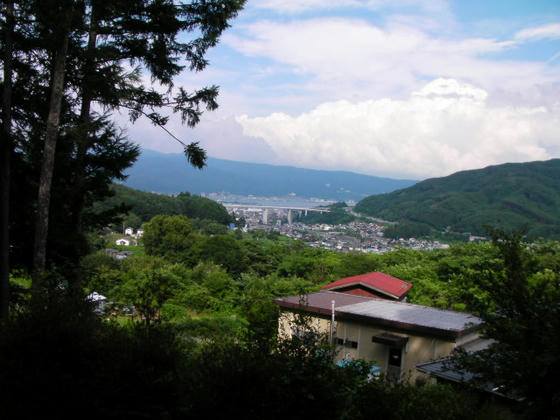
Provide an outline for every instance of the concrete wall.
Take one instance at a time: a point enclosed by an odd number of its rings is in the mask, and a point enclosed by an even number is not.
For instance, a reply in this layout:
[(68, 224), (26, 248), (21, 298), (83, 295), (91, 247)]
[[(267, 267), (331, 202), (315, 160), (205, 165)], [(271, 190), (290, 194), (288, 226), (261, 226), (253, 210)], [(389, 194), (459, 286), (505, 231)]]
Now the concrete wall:
[[(298, 315), (291, 312), (282, 312), (279, 318), (279, 328), (278, 335), (279, 339), (289, 339), (292, 335), (293, 328), (298, 328), (298, 322), (296, 319)], [(331, 322), (330, 319), (325, 318), (313, 317), (305, 314), (304, 321), (312, 331), (321, 334), (329, 334)]]

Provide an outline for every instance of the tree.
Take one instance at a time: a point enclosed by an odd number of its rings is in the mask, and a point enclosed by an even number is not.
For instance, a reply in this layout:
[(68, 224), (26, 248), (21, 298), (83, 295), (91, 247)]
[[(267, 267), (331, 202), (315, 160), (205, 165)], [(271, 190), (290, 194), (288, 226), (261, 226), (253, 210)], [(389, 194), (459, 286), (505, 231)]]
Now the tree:
[(9, 273), (10, 269), (9, 258), (9, 246), (10, 242), (9, 227), (10, 180), (12, 144), (11, 129), (12, 122), (11, 107), (12, 100), (13, 48), (13, 35), (15, 24), (14, 20), (13, 1), (6, 1), (1, 4), (5, 9), (3, 27), (3, 46), (2, 50), (3, 70), (2, 111), (2, 124), (0, 140), (0, 242), (0, 321), (8, 318), (9, 294)]
[(151, 221), (143, 225), (144, 233), (142, 239), (147, 255), (161, 256), (173, 262), (177, 262), (184, 261), (196, 241), (191, 233), (192, 231), (192, 225), (187, 217), (180, 215), (168, 216), (160, 215), (154, 217)]
[(500, 392), (523, 398), (530, 418), (556, 418), (560, 410), (560, 387), (557, 379), (560, 372), (560, 274), (542, 266), (535, 257), (538, 253), (538, 245), (524, 243), (521, 232), (508, 233), (502, 230), (490, 230), (493, 243), (499, 250), (504, 262), (504, 270), (492, 272), (490, 276), (479, 281), (479, 287), (488, 294), (485, 305), (481, 308), (480, 315), (484, 322), (483, 331), (485, 336), (495, 341), (489, 348), (470, 355), (464, 353), (457, 359), (457, 363), (478, 375), (478, 381), (493, 384), (500, 387)]
[(211, 261), (222, 266), (234, 277), (238, 277), (247, 267), (246, 257), (244, 250), (238, 241), (230, 235), (214, 235), (214, 236), (207, 238), (201, 246), (201, 259)]
[[(96, 176), (107, 158), (122, 156), (122, 167), (110, 171), (115, 179), (124, 176), (122, 172), (134, 159), (135, 152), (120, 134), (113, 137), (112, 148), (102, 148), (102, 152), (112, 151), (99, 159), (99, 135), (108, 129), (117, 134), (107, 121), (107, 114), (92, 113), (93, 103), (107, 112), (117, 109), (128, 109), (133, 121), (143, 116), (164, 129), (169, 117), (166, 113), (178, 113), (186, 124), (193, 126), (198, 122), (204, 108), (211, 110), (217, 107), (218, 88), (213, 86), (190, 92), (173, 85), (174, 77), (185, 69), (200, 71), (209, 63), (204, 57), (208, 49), (216, 45), (222, 32), (244, 4), (244, 0), (188, 1), (158, 0), (123, 0), (115, 2), (96, 0), (27, 0), (14, 3), (6, 0), (2, 4), (2, 43), (3, 57), (14, 57), (5, 61), (2, 85), (2, 160), (9, 163), (2, 167), (2, 197), (7, 197), (9, 185), (14, 182), (9, 169), (19, 165), (26, 176), (18, 179), (18, 186), (25, 180), (25, 193), (9, 199), (9, 203), (2, 206), (2, 255), (10, 255), (8, 249), (17, 249), (6, 238), (8, 226), (19, 224), (19, 219), (8, 218), (6, 209), (28, 206), (32, 202), (37, 205), (36, 240), (33, 252), (33, 265), (38, 272), (51, 260), (52, 218), (66, 219), (70, 238), (83, 239), (83, 231), (93, 219), (84, 212), (91, 200), (111, 194), (104, 183), (91, 195), (92, 182), (101, 180)], [(188, 144), (172, 136), (183, 145), (188, 162), (198, 168), (204, 167), (206, 154), (194, 141)], [(61, 163), (58, 150), (62, 145), (68, 153), (69, 178), (57, 185), (57, 174)], [(64, 191), (67, 215), (57, 217), (51, 213), (60, 209), (50, 205), (54, 191)], [(144, 83), (143, 73), (148, 73), (153, 82), (166, 88), (160, 91)], [(5, 256), (2, 260), (2, 291), (7, 283), (6, 268), (9, 262)], [(27, 189), (38, 189), (37, 201), (28, 199)], [(26, 196), (25, 202), (11, 203), (21, 196)], [(2, 309), (6, 307), (2, 292), (0, 298)], [(50, 107), (45, 104), (44, 97), (50, 97)], [(188, 31), (191, 36), (179, 36)], [(42, 166), (40, 178), (37, 170)], [(16, 229), (28, 230), (17, 225)]]
[[(45, 268), (46, 258), (46, 249), (51, 191), (55, 154), (59, 127), (62, 99), (64, 88), (65, 70), (68, 47), (75, 4), (73, 0), (62, 0), (55, 2), (44, 2), (39, 9), (47, 13), (38, 13), (37, 17), (45, 17), (47, 21), (38, 23), (46, 26), (53, 21), (54, 14), (59, 20), (59, 24), (52, 26), (52, 37), (53, 41), (54, 63), (51, 74), (50, 99), (48, 115), (46, 122), (44, 147), (39, 184), (33, 258), (33, 271), (38, 277)], [(33, 284), (37, 288), (39, 282), (37, 276)]]
[(145, 318), (147, 325), (158, 316), (159, 312), (166, 301), (173, 295), (178, 279), (170, 268), (168, 263), (164, 259), (151, 256), (143, 256), (141, 257), (132, 257), (125, 262), (126, 275), (126, 279), (120, 288), (119, 296), (126, 302), (134, 305), (135, 309)]

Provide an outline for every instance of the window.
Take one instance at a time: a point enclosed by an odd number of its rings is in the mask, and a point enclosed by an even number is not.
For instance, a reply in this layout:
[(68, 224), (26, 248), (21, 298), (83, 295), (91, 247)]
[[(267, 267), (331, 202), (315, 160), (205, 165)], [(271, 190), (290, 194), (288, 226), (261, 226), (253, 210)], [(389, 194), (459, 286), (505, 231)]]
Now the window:
[(358, 347), (358, 342), (356, 341), (349, 340), (345, 340), (341, 338), (337, 338), (336, 341), (336, 343), (337, 345), (355, 349), (359, 348)]

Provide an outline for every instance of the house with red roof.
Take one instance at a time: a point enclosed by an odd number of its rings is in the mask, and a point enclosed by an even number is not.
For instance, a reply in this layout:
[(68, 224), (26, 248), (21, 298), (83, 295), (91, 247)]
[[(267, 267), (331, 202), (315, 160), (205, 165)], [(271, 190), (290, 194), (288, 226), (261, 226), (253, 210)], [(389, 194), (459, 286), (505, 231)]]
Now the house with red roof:
[(412, 284), (397, 278), (381, 272), (373, 272), (341, 279), (322, 287), (323, 290), (333, 291), (361, 296), (373, 297), (401, 301), (405, 301), (407, 292), (412, 288)]

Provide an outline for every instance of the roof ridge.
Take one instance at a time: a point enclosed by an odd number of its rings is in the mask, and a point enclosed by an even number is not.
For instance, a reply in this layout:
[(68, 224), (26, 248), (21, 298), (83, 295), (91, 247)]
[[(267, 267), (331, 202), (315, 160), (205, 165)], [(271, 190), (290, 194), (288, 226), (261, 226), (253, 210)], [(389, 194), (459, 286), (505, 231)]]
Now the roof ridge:
[[(468, 315), (480, 319), (477, 316), (465, 311), (461, 311), (450, 309), (445, 309), (424, 305), (411, 303), (407, 302), (383, 299), (373, 298), (376, 300), (384, 302), (390, 304), (394, 304), (402, 306), (418, 307), (435, 311), (450, 313), (454, 313), (464, 315)], [(342, 307), (338, 308), (339, 310), (343, 308), (355, 305), (359, 305), (361, 303), (352, 303), (354, 304), (349, 304)]]

